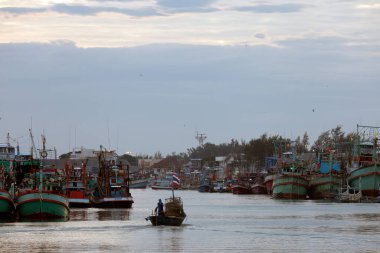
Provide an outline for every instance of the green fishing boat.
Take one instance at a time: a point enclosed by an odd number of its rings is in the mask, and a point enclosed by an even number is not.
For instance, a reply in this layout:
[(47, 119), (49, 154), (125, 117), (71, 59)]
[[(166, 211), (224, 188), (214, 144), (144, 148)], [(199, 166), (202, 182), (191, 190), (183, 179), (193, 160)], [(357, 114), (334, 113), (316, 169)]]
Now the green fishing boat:
[(29, 173), (25, 173), (20, 185), (18, 193), (16, 197), (17, 200), (16, 205), (16, 209), (17, 213), (20, 218), (41, 219), (60, 218), (67, 218), (70, 211), (69, 206), (69, 202), (62, 189), (63, 182), (62, 180), (64, 177), (54, 168), (48, 168), (41, 168), (37, 171), (32, 169)]
[(14, 213), (15, 209), (14, 203), (12, 198), (8, 192), (4, 190), (0, 190), (0, 218), (5, 218), (12, 217)]
[(36, 191), (31, 191), (18, 195), (17, 210), (18, 214), (20, 218), (40, 219), (61, 218), (67, 218), (70, 211), (69, 207), (69, 203), (66, 197), (53, 192), (42, 191), (34, 190)]
[(341, 175), (337, 174), (319, 174), (313, 176), (310, 181), (309, 192), (308, 194), (311, 199), (333, 199), (335, 198), (338, 191), (341, 186), (342, 179)]
[(312, 175), (310, 179), (309, 190), (309, 198), (314, 199), (334, 199), (338, 193), (338, 191), (342, 185), (341, 162), (336, 159), (336, 152), (329, 149), (326, 151), (318, 154), (317, 173)]
[[(15, 148), (10, 145), (8, 140), (8, 144), (0, 144), (0, 218), (8, 218), (13, 216), (15, 212), (15, 208), (14, 204), (13, 199), (9, 191), (13, 192), (14, 187), (12, 174), (13, 164), (12, 160), (14, 159), (15, 155)], [(8, 136), (9, 139), (9, 133)]]
[[(70, 213), (69, 202), (63, 191), (64, 180), (65, 178), (63, 172), (53, 167), (43, 167), (43, 160), (26, 160), (22, 159), (17, 163), (16, 174), (17, 172), (16, 178), (19, 188), (17, 196), (16, 209), (19, 218), (36, 219), (45, 220), (43, 219), (60, 218), (68, 218)], [(45, 159), (47, 155), (45, 148), (45, 140), (43, 137), (43, 149), (41, 152), (41, 157)]]
[(362, 191), (363, 196), (374, 197), (375, 197), (379, 196), (380, 186), (380, 165), (378, 164), (374, 164), (372, 165), (364, 166), (352, 171), (349, 177), (349, 182), (350, 186), (354, 188), (359, 189)]
[(288, 168), (284, 168), (280, 174), (276, 174), (274, 178), (272, 189), (272, 195), (274, 198), (285, 199), (306, 199), (308, 191), (308, 183), (307, 179), (302, 176), (302, 172), (303, 168), (294, 168), (290, 167)]
[(379, 159), (380, 147), (377, 136), (379, 135), (380, 127), (360, 126), (359, 124), (357, 127), (357, 132), (358, 140), (356, 144), (354, 160), (348, 180), (349, 184), (352, 188), (360, 189), (363, 196), (371, 197), (375, 198), (379, 196), (380, 186), (380, 166)]
[(306, 199), (307, 196), (309, 183), (308, 182), (304, 175), (305, 173), (305, 169), (299, 161), (296, 161), (296, 158), (293, 152), (284, 152), (279, 160), (279, 172), (274, 176), (272, 188), (272, 195), (274, 198), (285, 199)]

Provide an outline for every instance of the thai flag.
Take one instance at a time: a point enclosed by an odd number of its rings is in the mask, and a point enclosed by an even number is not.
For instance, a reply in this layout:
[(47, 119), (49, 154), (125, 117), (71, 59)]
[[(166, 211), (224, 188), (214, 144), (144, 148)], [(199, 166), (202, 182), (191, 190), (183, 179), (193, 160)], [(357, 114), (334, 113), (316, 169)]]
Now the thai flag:
[(180, 185), (180, 178), (178, 177), (174, 174), (173, 175), (173, 184)]

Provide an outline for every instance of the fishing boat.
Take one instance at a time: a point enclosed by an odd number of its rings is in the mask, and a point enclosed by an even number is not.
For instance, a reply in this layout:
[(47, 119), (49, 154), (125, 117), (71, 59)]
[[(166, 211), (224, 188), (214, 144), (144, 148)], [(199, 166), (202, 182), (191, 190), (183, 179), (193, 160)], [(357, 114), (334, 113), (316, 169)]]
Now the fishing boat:
[(5, 173), (10, 173), (12, 169), (14, 160), (16, 155), (15, 147), (14, 147), (9, 143), (10, 139), (9, 134), (8, 132), (8, 143), (0, 143), (0, 165), (4, 170)]
[[(158, 205), (152, 214), (145, 219), (151, 222), (153, 226), (167, 225), (168, 226), (180, 226), (183, 222), (186, 217), (186, 213), (184, 212), (182, 198), (174, 196), (174, 186), (172, 189), (172, 197), (165, 199), (164, 209), (160, 200)], [(180, 179), (173, 173), (173, 185), (180, 185)]]
[(117, 155), (113, 152), (104, 151), (102, 146), (99, 155), (99, 171), (97, 179), (97, 183), (93, 192), (90, 198), (91, 203), (94, 207), (105, 208), (131, 208), (134, 201), (129, 189), (129, 168), (128, 164), (125, 169), (121, 162), (117, 160)]
[[(268, 195), (272, 195), (272, 189), (274, 177), (276, 173), (278, 170), (278, 157), (274, 156), (267, 156), (269, 157), (265, 157), (265, 170), (266, 172), (264, 177), (263, 184), (265, 186), (266, 190), (266, 192)], [(278, 143), (277, 146), (279, 146)]]
[(267, 192), (267, 190), (264, 184), (256, 183), (251, 186), (251, 190), (252, 194), (266, 194)]
[(52, 166), (44, 166), (46, 157), (48, 156), (48, 151), (45, 147), (46, 140), (45, 136), (42, 136), (43, 149), (40, 152), (40, 156), (43, 160), (36, 160), (31, 156), (19, 157), (16, 163), (15, 169), (16, 177), (16, 183), (18, 187), (18, 191), (16, 197), (16, 211), (19, 217), (19, 218), (38, 219), (42, 220), (54, 218), (60, 218), (67, 219), (70, 213), (69, 202), (64, 193), (62, 187), (64, 183), (64, 173)]
[(149, 184), (151, 179), (149, 178), (133, 178), (133, 179), (131, 178), (129, 187), (131, 188), (129, 189), (143, 189), (147, 188), (147, 187)]
[(219, 179), (215, 181), (213, 185), (213, 192), (225, 193), (229, 191), (227, 184), (227, 182), (226, 181), (222, 179)]
[(309, 190), (308, 194), (311, 199), (334, 199), (342, 182), (341, 166), (340, 162), (333, 158), (335, 151), (331, 150), (327, 151), (318, 155), (319, 156), (317, 166), (318, 171), (310, 177)]
[(211, 182), (210, 178), (206, 177), (205, 177), (201, 179), (200, 184), (198, 188), (198, 191), (201, 192), (211, 192), (213, 191)]
[(80, 166), (76, 166), (73, 164), (66, 163), (65, 169), (66, 175), (66, 183), (64, 187), (64, 191), (69, 201), (70, 207), (91, 207), (90, 196), (89, 191), (87, 186), (88, 176), (86, 172), (86, 162), (82, 161)]
[(349, 183), (352, 187), (357, 188), (361, 187), (362, 191), (362, 195), (370, 197), (375, 197), (379, 196), (380, 180), (380, 165), (378, 164), (374, 164), (370, 165), (365, 165), (356, 169), (352, 171), (349, 177)]
[(266, 189), (267, 194), (272, 195), (272, 193), (273, 181), (275, 176), (274, 174), (270, 174), (266, 176), (265, 175), (264, 181), (264, 185)]
[(250, 185), (252, 195), (253, 194), (266, 194), (267, 192), (266, 186), (264, 185), (264, 181), (263, 174), (259, 168), (256, 168), (256, 172), (252, 174), (252, 181)]
[(233, 185), (231, 186), (231, 190), (233, 194), (252, 194), (252, 190), (251, 186), (253, 185), (253, 179), (249, 174), (245, 174), (243, 175), (239, 175), (237, 179)]
[(304, 167), (298, 166), (285, 166), (280, 173), (276, 175), (273, 182), (272, 195), (274, 198), (287, 199), (306, 199), (308, 190), (308, 183), (307, 179), (303, 176), (304, 172)]
[(336, 195), (341, 184), (342, 178), (340, 174), (330, 173), (326, 174), (321, 174), (313, 175), (311, 178), (309, 187), (309, 191), (308, 196), (309, 194), (310, 199), (331, 199), (335, 198)]
[(18, 162), (18, 172), (22, 171), (22, 180), (19, 186), (18, 193), (16, 196), (16, 209), (17, 213), (20, 218), (37, 219), (42, 219), (40, 220), (55, 218), (68, 218), (70, 213), (69, 202), (64, 193), (62, 187), (64, 183), (64, 175), (55, 168), (49, 167), (45, 167), (37, 160), (30, 160), (28, 161), (22, 161)]
[(181, 185), (173, 184), (172, 175), (173, 177), (173, 172), (166, 172), (164, 176), (164, 177), (161, 178), (153, 181), (151, 188), (155, 190), (171, 190), (172, 188), (177, 189), (179, 189)]
[(252, 194), (251, 187), (247, 184), (243, 184), (240, 182), (231, 186), (231, 190), (233, 194)]
[[(302, 161), (298, 159), (293, 151), (288, 151), (283, 153), (279, 156), (277, 164), (278, 168), (278, 173), (274, 176), (272, 188), (272, 197), (282, 199), (306, 199), (307, 196), (309, 183), (305, 176), (306, 170), (304, 165)], [(295, 146), (293, 144), (292, 149), (294, 150)]]
[(12, 195), (11, 196), (10, 191), (14, 194), (14, 186), (13, 179), (11, 176), (13, 169), (13, 161), (15, 157), (15, 148), (9, 144), (9, 135), (8, 133), (8, 144), (0, 144), (0, 218), (8, 218), (13, 216), (15, 212), (15, 207)]
[[(379, 127), (362, 126), (358, 125), (357, 128), (357, 135), (360, 139), (357, 140), (353, 165), (351, 169), (350, 174), (348, 178), (349, 185), (354, 188), (361, 189), (362, 195), (371, 198), (375, 198), (379, 196), (380, 182), (380, 163), (379, 161), (380, 145), (377, 137), (379, 133)], [(373, 133), (366, 136), (365, 137), (365, 133)]]
[(13, 199), (11, 195), (8, 190), (11, 188), (7, 186), (6, 174), (5, 169), (1, 164), (0, 167), (0, 218), (6, 218), (11, 217), (14, 215), (15, 211), (15, 207)]
[(152, 223), (153, 226), (167, 225), (168, 226), (180, 226), (183, 222), (186, 217), (186, 213), (184, 212), (182, 199), (179, 197), (173, 197), (175, 196), (165, 199), (165, 204), (164, 213), (160, 215), (156, 212), (152, 211), (152, 215), (151, 215), (145, 219), (148, 220)]

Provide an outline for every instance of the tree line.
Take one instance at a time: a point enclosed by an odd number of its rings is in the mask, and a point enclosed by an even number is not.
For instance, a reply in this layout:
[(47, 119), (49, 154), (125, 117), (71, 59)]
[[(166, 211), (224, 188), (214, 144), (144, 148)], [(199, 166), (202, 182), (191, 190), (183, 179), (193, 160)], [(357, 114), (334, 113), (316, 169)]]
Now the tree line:
[(306, 131), (303, 136), (299, 136), (293, 140), (279, 135), (275, 135), (271, 136), (265, 133), (258, 138), (252, 139), (247, 142), (243, 140), (240, 141), (233, 139), (228, 143), (216, 144), (206, 143), (202, 146), (199, 146), (195, 148), (190, 148), (186, 151), (189, 158), (200, 158), (206, 161), (214, 161), (216, 156), (226, 156), (230, 154), (243, 154), (245, 159), (248, 164), (257, 163), (260, 165), (264, 165), (266, 157), (271, 156), (279, 152), (276, 148), (282, 147), (283, 152), (286, 148), (288, 152), (291, 150), (299, 154), (309, 152), (321, 152), (327, 149), (331, 149), (344, 148), (346, 151), (351, 152), (353, 148), (354, 141), (357, 136), (355, 132), (345, 133), (341, 125), (338, 126), (329, 130), (322, 132), (313, 144), (310, 146), (308, 133)]
[[(299, 154), (307, 152), (321, 152), (327, 149), (344, 149), (347, 153), (351, 154), (353, 149), (353, 145), (357, 135), (355, 132), (345, 133), (341, 125), (335, 126), (335, 128), (322, 132), (312, 145), (309, 142), (309, 137), (307, 132), (293, 140), (279, 135), (273, 135), (271, 136), (266, 133), (257, 138), (252, 139), (248, 141), (233, 139), (228, 143), (215, 144), (208, 142), (201, 146), (189, 148), (184, 152), (178, 154), (174, 152), (165, 157), (179, 157), (182, 160), (186, 160), (196, 158), (211, 162), (215, 161), (215, 157), (222, 156), (227, 156), (233, 154), (240, 157), (244, 157), (244, 159), (247, 164), (251, 164), (255, 163), (260, 166), (265, 165), (265, 158), (278, 153), (278, 152), (291, 150)], [(147, 159), (150, 158), (160, 159), (164, 157), (158, 150), (153, 156), (140, 154), (132, 158), (128, 157), (130, 161), (137, 162), (134, 160), (141, 158)], [(60, 156), (61, 159), (70, 157), (71, 152)], [(282, 150), (278, 150), (280, 146)]]

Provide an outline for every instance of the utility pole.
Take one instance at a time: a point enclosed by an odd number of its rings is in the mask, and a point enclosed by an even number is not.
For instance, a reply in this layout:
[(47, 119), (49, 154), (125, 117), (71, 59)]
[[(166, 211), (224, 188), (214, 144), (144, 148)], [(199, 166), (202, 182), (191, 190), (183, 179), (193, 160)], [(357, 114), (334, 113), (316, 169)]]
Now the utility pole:
[(199, 146), (202, 147), (204, 143), (204, 141), (207, 137), (206, 134), (202, 134), (198, 133), (198, 130), (196, 133), (196, 137), (195, 137), (198, 141), (199, 142)]

